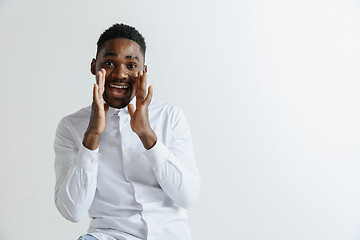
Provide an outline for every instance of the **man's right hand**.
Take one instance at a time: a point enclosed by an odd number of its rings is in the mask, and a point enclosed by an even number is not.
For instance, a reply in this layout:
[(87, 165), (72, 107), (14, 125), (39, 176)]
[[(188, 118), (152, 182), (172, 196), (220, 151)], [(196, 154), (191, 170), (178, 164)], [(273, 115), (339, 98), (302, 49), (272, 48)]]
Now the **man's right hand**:
[(106, 126), (107, 118), (106, 120), (106, 115), (110, 107), (104, 102), (103, 95), (105, 88), (105, 79), (106, 71), (102, 68), (97, 74), (97, 83), (94, 84), (93, 92), (93, 96), (92, 109), (89, 124), (87, 130), (84, 135), (83, 144), (85, 147), (91, 150), (98, 148), (100, 137)]

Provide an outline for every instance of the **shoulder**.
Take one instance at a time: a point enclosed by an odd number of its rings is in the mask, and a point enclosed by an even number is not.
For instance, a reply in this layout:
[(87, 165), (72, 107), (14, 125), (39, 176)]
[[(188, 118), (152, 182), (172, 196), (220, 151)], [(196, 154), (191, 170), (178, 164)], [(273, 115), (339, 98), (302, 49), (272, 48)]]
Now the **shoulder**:
[(149, 106), (149, 114), (151, 119), (153, 120), (163, 122), (161, 123), (167, 122), (171, 124), (177, 124), (178, 122), (182, 122), (186, 121), (185, 115), (184, 114), (180, 107), (176, 106), (176, 105), (164, 102), (157, 100), (152, 100), (151, 104)]
[(91, 113), (91, 105), (86, 107), (85, 107), (77, 111), (62, 118), (59, 123), (58, 128), (68, 127), (75, 126), (83, 125), (84, 123), (88, 123)]
[(154, 99), (153, 99), (149, 106), (149, 111), (151, 112), (162, 113), (168, 115), (170, 115), (182, 113), (182, 111), (178, 106), (165, 102)]
[(56, 130), (55, 137), (54, 146), (57, 152), (63, 147), (75, 149), (79, 149), (82, 144), (83, 135), (87, 127), (89, 121), (89, 117), (91, 113), (91, 106), (81, 109), (69, 115), (62, 118), (59, 123)]

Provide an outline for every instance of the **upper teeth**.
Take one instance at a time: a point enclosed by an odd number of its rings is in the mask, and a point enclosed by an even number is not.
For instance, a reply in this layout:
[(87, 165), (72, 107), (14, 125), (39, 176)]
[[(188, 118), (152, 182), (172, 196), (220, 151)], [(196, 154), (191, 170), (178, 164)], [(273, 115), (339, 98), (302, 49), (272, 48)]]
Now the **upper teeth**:
[(110, 85), (110, 87), (121, 88), (127, 88), (129, 86), (122, 86), (114, 85)]

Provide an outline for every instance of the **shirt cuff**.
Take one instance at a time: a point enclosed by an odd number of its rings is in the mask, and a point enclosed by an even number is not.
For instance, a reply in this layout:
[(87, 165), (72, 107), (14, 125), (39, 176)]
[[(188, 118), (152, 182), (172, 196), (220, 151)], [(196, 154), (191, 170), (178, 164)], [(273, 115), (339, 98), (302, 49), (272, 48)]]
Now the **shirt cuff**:
[(158, 140), (154, 146), (150, 149), (143, 152), (143, 153), (148, 160), (153, 169), (158, 169), (165, 161), (169, 154), (169, 150), (168, 149), (162, 142)]
[(81, 168), (87, 171), (93, 172), (94, 171), (97, 169), (99, 157), (101, 155), (99, 152), (99, 148), (98, 148), (94, 150), (90, 150), (83, 146), (79, 149), (79, 151), (76, 158), (76, 164)]

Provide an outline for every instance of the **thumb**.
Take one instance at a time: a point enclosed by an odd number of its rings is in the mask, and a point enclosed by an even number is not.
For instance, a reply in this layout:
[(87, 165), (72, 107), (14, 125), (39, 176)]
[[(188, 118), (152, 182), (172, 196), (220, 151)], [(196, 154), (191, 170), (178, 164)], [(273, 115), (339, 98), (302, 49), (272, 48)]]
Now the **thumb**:
[(135, 112), (135, 108), (133, 104), (128, 104), (128, 111), (131, 118), (133, 118), (134, 112)]

